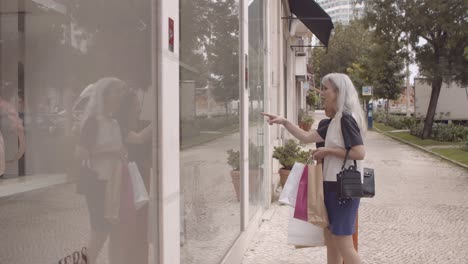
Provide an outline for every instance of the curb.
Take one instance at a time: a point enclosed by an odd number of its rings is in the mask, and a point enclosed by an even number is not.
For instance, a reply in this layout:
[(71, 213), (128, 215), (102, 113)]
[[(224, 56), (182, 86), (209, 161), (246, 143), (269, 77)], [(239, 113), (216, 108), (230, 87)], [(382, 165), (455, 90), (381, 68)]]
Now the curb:
[(428, 149), (415, 144), (401, 139), (391, 135), (390, 133), (381, 131), (380, 129), (374, 127), (373, 130), (374, 130), (393, 139), (401, 142), (404, 143), (413, 147), (424, 151), (440, 158), (450, 162), (463, 168), (467, 170), (468, 170), (468, 165), (463, 164), (457, 161), (450, 159), (432, 151)]

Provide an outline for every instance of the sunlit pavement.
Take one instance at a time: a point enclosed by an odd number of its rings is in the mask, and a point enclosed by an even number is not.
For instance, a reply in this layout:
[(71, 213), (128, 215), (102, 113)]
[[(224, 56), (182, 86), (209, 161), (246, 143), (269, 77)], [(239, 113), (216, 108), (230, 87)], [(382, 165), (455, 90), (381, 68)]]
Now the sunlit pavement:
[[(359, 214), (359, 251), (364, 263), (435, 263), (468, 263), (468, 171), (459, 167), (373, 131), (368, 131), (366, 140), (367, 152), (365, 166), (374, 168), (376, 172), (376, 197), (369, 199), (362, 199)], [(289, 208), (275, 203), (270, 209), (270, 213), (261, 226), (244, 257), (242, 264), (285, 264), (326, 263), (326, 248), (293, 249), (295, 247), (286, 244)], [(317, 113), (315, 126), (322, 117), (323, 113)]]

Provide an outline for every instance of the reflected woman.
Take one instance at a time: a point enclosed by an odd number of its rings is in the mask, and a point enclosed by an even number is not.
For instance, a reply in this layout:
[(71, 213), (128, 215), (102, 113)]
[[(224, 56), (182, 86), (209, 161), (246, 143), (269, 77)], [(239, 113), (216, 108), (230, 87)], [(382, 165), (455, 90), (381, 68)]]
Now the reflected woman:
[(94, 171), (93, 175), (80, 175), (86, 177), (87, 187), (85, 195), (90, 217), (91, 233), (88, 248), (88, 263), (95, 263), (105, 241), (109, 236), (109, 257), (110, 263), (121, 263), (120, 239), (118, 229), (120, 203), (120, 196), (122, 180), (122, 167), (125, 153), (118, 122), (114, 119), (113, 114), (119, 109), (121, 100), (126, 84), (119, 79), (110, 77), (98, 80), (93, 86), (93, 94), (89, 102), (81, 125), (80, 148), (83, 159), (90, 161), (90, 167)]
[[(146, 124), (140, 120), (141, 106), (136, 93), (129, 89), (122, 98), (119, 109), (115, 116), (120, 126), (123, 144), (127, 150), (128, 156), (128, 161), (136, 163), (145, 184), (146, 190), (149, 190), (150, 180), (150, 172), (152, 160), (151, 128), (151, 124)], [(138, 209), (132, 208), (133, 212), (124, 216), (121, 222), (122, 226), (121, 230), (125, 245), (123, 246), (124, 254), (123, 252), (124, 263), (129, 263), (148, 264), (148, 203), (142, 207)]]

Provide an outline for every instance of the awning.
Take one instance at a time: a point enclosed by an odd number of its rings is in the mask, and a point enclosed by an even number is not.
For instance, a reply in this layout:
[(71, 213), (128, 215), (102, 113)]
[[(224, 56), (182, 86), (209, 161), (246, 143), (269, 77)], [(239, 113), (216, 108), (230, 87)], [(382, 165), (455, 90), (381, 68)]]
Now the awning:
[(331, 31), (334, 27), (330, 16), (313, 0), (289, 0), (290, 11), (298, 18), (291, 17), (291, 19), (298, 19), (326, 46), (328, 46), (329, 39)]

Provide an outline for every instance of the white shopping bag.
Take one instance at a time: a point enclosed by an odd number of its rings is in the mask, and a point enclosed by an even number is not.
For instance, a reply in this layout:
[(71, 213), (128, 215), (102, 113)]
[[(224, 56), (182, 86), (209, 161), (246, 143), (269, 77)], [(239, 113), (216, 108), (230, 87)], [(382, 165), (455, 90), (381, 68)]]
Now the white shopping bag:
[(311, 223), (294, 218), (294, 208), (290, 208), (290, 214), (288, 226), (288, 230), (287, 245), (294, 245), (298, 248), (303, 247), (316, 247), (325, 246), (324, 232), (324, 228), (311, 224)]
[(295, 162), (295, 163), (289, 175), (282, 191), (279, 198), (279, 202), (290, 206), (295, 207), (297, 194), (298, 190), (300, 179), (304, 170), (305, 165), (301, 163)]
[(129, 173), (132, 184), (133, 190), (133, 198), (135, 207), (137, 210), (143, 206), (143, 205), (149, 201), (149, 197), (141, 175), (137, 165), (135, 162), (129, 162), (128, 165)]

